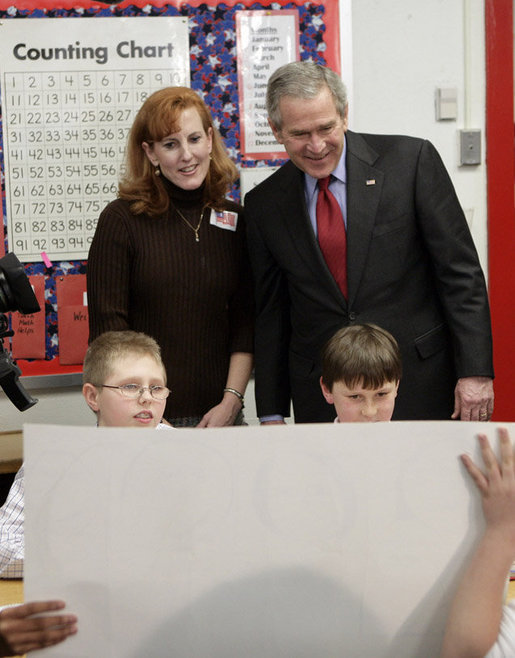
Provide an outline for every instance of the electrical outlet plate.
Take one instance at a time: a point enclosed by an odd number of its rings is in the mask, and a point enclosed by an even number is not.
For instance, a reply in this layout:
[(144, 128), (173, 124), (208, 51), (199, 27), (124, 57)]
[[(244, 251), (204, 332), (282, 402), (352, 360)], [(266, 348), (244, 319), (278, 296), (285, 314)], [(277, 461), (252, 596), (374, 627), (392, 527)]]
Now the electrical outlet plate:
[(477, 165), (481, 163), (481, 130), (460, 130), (460, 165)]

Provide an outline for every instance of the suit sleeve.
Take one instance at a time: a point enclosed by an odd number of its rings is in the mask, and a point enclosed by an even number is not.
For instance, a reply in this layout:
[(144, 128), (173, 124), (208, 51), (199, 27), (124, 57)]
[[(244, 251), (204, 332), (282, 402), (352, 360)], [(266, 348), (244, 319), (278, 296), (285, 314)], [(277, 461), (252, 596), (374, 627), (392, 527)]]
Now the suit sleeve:
[(429, 142), (424, 141), (421, 148), (416, 176), (415, 201), (417, 209), (417, 218), (431, 259), (438, 291), (452, 338), (456, 373), (457, 377), (480, 376), (493, 377), (492, 338), (487, 288), (473, 239), (450, 178), (437, 151)]
[(263, 234), (262, 219), (267, 211), (260, 201), (260, 190), (255, 190), (246, 197), (245, 213), (247, 225), (248, 246), (254, 282), (256, 313), (255, 336), (255, 389), (257, 413), (259, 417), (277, 414), (287, 417), (290, 415), (290, 388), (288, 359), (290, 335), (289, 295), (285, 278), (267, 245)]
[(129, 330), (129, 303), (131, 248), (127, 229), (122, 213), (117, 213), (115, 202), (107, 207), (101, 214), (88, 256), (87, 281), (89, 325), (89, 338), (90, 342), (104, 332), (114, 330)]

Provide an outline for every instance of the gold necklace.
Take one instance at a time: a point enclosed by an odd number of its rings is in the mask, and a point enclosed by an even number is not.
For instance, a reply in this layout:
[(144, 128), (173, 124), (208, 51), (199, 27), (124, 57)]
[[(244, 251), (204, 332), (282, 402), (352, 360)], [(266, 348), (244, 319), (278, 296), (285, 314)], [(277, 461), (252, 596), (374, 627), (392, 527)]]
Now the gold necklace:
[(199, 220), (197, 226), (195, 227), (187, 220), (179, 209), (179, 208), (175, 206), (176, 211), (180, 217), (191, 229), (195, 234), (195, 239), (197, 243), (200, 241), (199, 235), (199, 231), (203, 218), (204, 211), (207, 206), (202, 207)]

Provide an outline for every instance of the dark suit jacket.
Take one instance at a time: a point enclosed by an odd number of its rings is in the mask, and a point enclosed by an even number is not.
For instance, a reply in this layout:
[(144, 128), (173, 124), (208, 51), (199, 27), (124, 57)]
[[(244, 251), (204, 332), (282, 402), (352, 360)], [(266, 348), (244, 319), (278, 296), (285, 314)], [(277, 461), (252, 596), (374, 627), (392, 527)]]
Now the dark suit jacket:
[(305, 202), (302, 171), (289, 162), (246, 195), (245, 202), (251, 262), (254, 271), (257, 311), (255, 365), (257, 415), (281, 414), (288, 416), (291, 397), (297, 422), (332, 421), (335, 410), (324, 401), (319, 388), (321, 348), (339, 327), (354, 323), (372, 322), (390, 331), (399, 343), (403, 360), (403, 374), (394, 419), (449, 419), (453, 409), (456, 378), (470, 376), (493, 376), (491, 327), (486, 286), (471, 235), (448, 174), (435, 148), (427, 141), (411, 137), (359, 134), (347, 131), (347, 191), (348, 301), (341, 294), (325, 263), (310, 224)]

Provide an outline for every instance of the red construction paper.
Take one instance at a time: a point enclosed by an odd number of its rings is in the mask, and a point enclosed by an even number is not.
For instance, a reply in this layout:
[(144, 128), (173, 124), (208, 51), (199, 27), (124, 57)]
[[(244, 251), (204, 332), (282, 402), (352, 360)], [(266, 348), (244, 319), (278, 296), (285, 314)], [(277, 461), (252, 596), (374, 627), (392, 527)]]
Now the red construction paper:
[(87, 349), (89, 332), (88, 315), (88, 310), (86, 306), (80, 305), (66, 306), (59, 309), (58, 325), (59, 343), (59, 353), (60, 363), (64, 365), (81, 364), (83, 363), (85, 353)]
[(79, 274), (59, 277), (56, 282), (56, 292), (58, 311), (59, 362), (63, 365), (82, 364), (88, 343), (89, 331), (87, 306), (84, 305), (84, 294), (86, 290), (86, 275)]
[(41, 311), (37, 313), (24, 315), (18, 312), (12, 312), (12, 329), (14, 332), (12, 339), (12, 355), (14, 359), (22, 358), (41, 359), (45, 359), (45, 312), (44, 314), (45, 302), (44, 295), (45, 281), (43, 275), (33, 275), (28, 277), (31, 284), (40, 307)]

